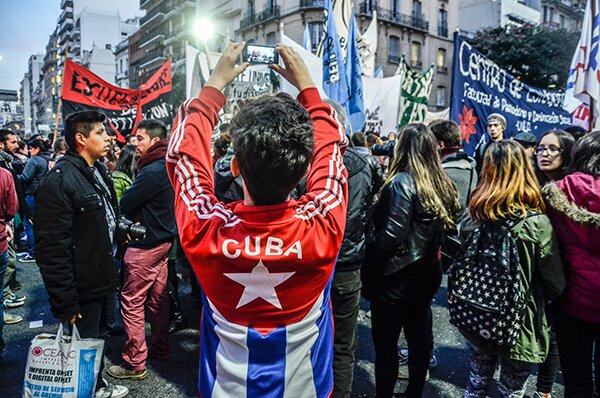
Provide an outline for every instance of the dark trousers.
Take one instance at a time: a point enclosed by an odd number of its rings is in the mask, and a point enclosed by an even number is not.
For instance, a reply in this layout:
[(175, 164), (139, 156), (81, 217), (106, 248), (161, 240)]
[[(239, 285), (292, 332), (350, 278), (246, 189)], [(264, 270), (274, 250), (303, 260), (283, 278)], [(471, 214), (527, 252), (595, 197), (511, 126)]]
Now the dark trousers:
[(539, 365), (537, 378), (536, 391), (544, 393), (551, 393), (555, 378), (559, 365), (559, 357), (558, 346), (555, 327), (551, 326), (550, 332), (549, 351), (546, 359), (543, 363)]
[(594, 386), (592, 365), (595, 343), (596, 347), (595, 364), (595, 383), (597, 392), (600, 393), (600, 362), (598, 346), (600, 346), (600, 324), (585, 321), (570, 315), (558, 308), (556, 312), (555, 322), (561, 366), (565, 389), (565, 398), (587, 398), (592, 397)]
[[(105, 296), (101, 296), (90, 300), (81, 301), (79, 302), (81, 318), (77, 320), (76, 325), (80, 335), (83, 338), (101, 338), (102, 325), (107, 324), (107, 309), (106, 302), (111, 299)], [(100, 367), (99, 376), (99, 381), (97, 384), (97, 389), (102, 386), (102, 374), (104, 367), (104, 356), (106, 349), (106, 345), (105, 343)], [(114, 297), (114, 293), (109, 294)]]
[[(4, 312), (4, 308), (3, 303), (0, 303), (0, 358), (2, 354), (5, 347), (5, 341), (3, 340)], [(8, 258), (8, 252), (7, 251), (0, 253), (0, 281), (2, 281), (4, 277), (6, 270), (8, 266), (9, 259)]]
[(356, 332), (360, 298), (360, 291), (361, 285), (360, 270), (345, 272), (336, 272), (334, 275), (331, 292), (331, 299), (333, 311), (335, 332), (334, 337), (334, 357), (333, 362), (334, 384), (332, 398), (349, 398), (351, 395), (357, 338)]
[(376, 397), (381, 398), (388, 398), (393, 396), (399, 368), (397, 344), (400, 334), (403, 329), (406, 338), (409, 352), (408, 364), (409, 374), (409, 382), (406, 392), (407, 397), (421, 397), (423, 390), (431, 353), (431, 321), (431, 300), (425, 301), (406, 301), (393, 305), (377, 299), (372, 301), (371, 306), (372, 335), (375, 348), (375, 363)]

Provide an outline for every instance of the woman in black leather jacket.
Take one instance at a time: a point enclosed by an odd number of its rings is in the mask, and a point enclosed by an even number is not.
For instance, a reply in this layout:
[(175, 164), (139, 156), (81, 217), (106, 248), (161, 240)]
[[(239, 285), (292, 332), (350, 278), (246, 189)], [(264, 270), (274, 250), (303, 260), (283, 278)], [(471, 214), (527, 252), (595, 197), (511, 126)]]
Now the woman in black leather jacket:
[(372, 329), (376, 357), (375, 364), (377, 398), (392, 397), (399, 367), (397, 345), (400, 332), (404, 330), (410, 354), (408, 359), (409, 381), (406, 397), (421, 397), (432, 348), (430, 338), (431, 333), (430, 308), (432, 298), (440, 286), (442, 275), (440, 252), (444, 231), (454, 227), (454, 220), (460, 209), (459, 196), (456, 187), (443, 171), (435, 137), (425, 125), (415, 123), (404, 126), (400, 131), (389, 173), (373, 216), (374, 229), (369, 244), (371, 282), (377, 286), (371, 297)]

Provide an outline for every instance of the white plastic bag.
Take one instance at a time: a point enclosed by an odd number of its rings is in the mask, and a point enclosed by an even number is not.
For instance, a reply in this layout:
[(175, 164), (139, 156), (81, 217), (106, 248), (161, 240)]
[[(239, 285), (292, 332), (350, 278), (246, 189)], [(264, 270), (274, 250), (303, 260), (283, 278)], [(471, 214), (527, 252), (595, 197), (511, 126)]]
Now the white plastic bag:
[(63, 336), (63, 325), (61, 324), (56, 335), (48, 334), (37, 335), (32, 341), (28, 353), (27, 363), (25, 371), (23, 397), (82, 398), (88, 398), (93, 397), (103, 354), (104, 341), (100, 339), (82, 339), (75, 325), (71, 336)]

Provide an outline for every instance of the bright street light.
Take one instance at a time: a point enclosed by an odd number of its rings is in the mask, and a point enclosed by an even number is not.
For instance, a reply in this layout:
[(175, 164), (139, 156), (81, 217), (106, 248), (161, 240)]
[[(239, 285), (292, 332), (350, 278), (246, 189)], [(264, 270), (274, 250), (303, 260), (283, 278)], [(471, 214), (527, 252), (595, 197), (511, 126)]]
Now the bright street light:
[(202, 40), (207, 41), (211, 38), (214, 33), (214, 26), (210, 20), (204, 18), (197, 20), (194, 26), (194, 34), (198, 39)]
[(2, 55), (0, 55), (0, 61), (4, 60), (3, 59)]

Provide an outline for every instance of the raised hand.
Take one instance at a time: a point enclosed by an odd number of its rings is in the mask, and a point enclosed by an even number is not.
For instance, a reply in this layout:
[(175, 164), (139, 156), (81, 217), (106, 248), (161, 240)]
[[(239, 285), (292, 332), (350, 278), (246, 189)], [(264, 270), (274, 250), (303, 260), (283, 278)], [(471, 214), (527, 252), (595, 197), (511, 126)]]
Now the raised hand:
[(290, 47), (279, 44), (276, 48), (280, 56), (283, 60), (285, 68), (275, 64), (268, 65), (269, 67), (283, 76), (288, 81), (300, 91), (306, 88), (315, 87), (315, 85), (304, 61), (296, 51)]
[(206, 86), (210, 86), (221, 90), (234, 80), (238, 75), (245, 71), (250, 64), (246, 62), (239, 65), (235, 65), (246, 44), (244, 41), (239, 43), (232, 43), (225, 49), (206, 84)]

